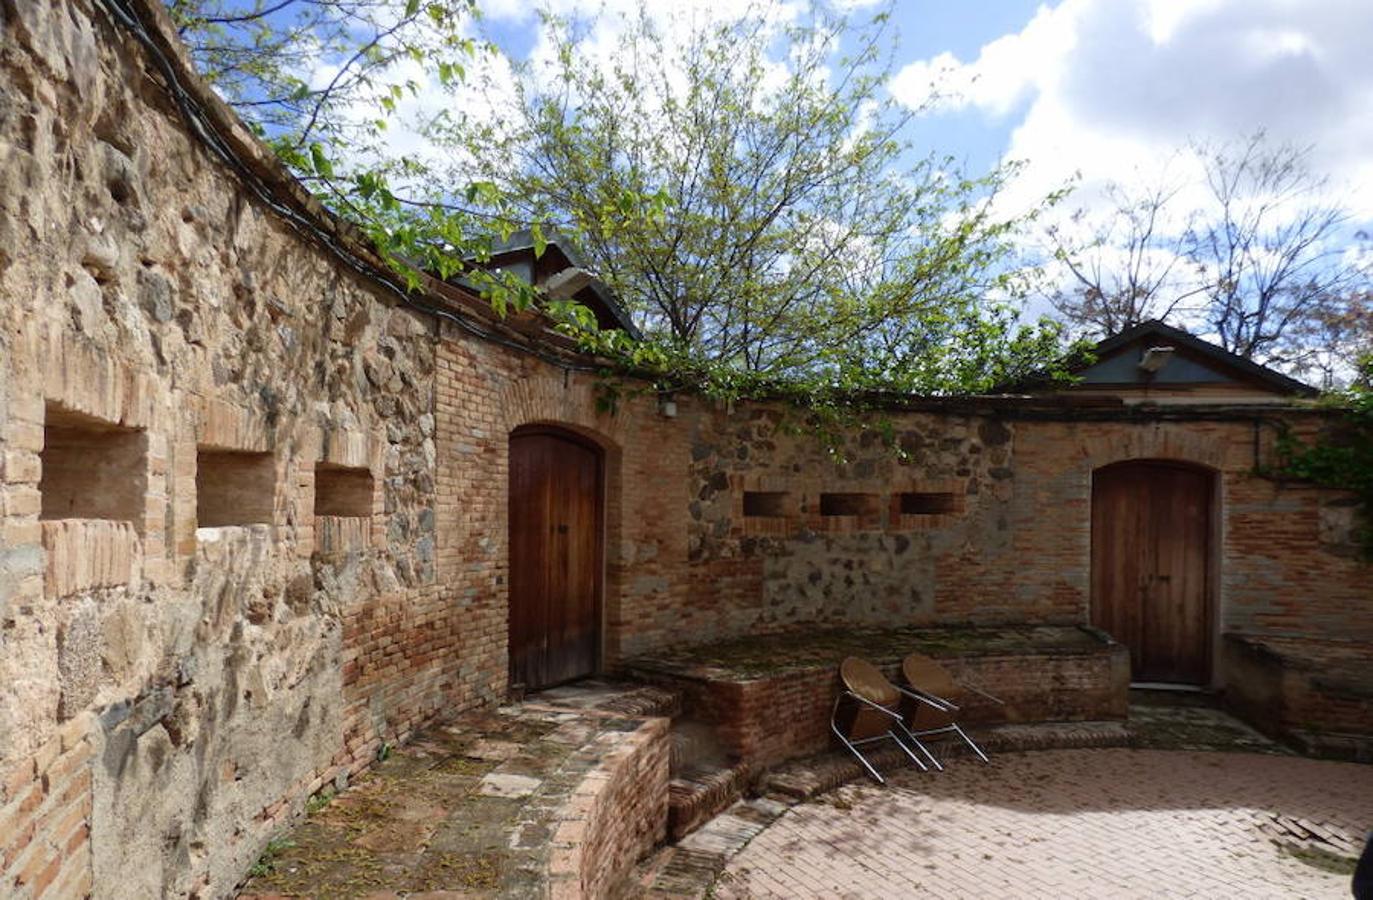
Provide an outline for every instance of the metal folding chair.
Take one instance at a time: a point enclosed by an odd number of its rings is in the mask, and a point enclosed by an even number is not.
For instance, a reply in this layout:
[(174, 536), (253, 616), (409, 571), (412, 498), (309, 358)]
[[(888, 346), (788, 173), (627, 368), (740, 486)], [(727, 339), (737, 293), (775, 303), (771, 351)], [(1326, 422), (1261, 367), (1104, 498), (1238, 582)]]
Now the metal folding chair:
[[(902, 661), (902, 673), (907, 683), (907, 688), (898, 688), (908, 697), (921, 702), (909, 705), (906, 725), (916, 739), (956, 733), (985, 764), (989, 758), (955, 721), (959, 707), (952, 698), (961, 699), (963, 687), (999, 704), (1003, 701), (972, 685), (960, 686), (943, 666), (931, 658), (918, 653), (911, 653)], [(928, 749), (921, 744), (922, 750), (933, 759)]]
[(915, 753), (919, 749), (936, 768), (942, 768), (937, 761), (910, 731), (900, 710), (902, 695), (911, 696), (890, 682), (875, 666), (860, 658), (850, 657), (841, 662), (840, 671), (843, 688), (835, 700), (831, 718), (831, 730), (878, 783), (885, 784), (885, 779), (865, 756), (860, 748), (885, 740), (894, 741), (921, 771), (928, 771), (930, 766)]

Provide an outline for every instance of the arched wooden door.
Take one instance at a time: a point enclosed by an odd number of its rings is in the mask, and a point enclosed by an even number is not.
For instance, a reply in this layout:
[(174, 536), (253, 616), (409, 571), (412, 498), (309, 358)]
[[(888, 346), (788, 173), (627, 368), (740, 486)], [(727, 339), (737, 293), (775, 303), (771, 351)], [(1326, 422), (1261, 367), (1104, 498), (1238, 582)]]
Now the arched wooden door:
[(602, 568), (602, 458), (599, 450), (566, 432), (545, 428), (525, 428), (512, 433), (509, 449), (509, 639), (510, 681), (534, 690), (595, 673), (598, 665)]
[(1130, 648), (1133, 681), (1204, 685), (1209, 681), (1211, 661), (1211, 549), (1213, 477), (1208, 469), (1163, 461), (1144, 460), (1121, 463), (1098, 469), (1093, 476), (1092, 505), (1092, 623)]

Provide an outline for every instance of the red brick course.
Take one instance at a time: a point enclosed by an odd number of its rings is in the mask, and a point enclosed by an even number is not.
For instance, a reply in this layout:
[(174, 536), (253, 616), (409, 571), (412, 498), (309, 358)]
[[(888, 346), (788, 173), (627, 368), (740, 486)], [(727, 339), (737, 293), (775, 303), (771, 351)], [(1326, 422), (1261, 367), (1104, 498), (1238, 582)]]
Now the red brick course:
[(556, 898), (604, 897), (636, 861), (664, 839), (666, 835), (669, 767), (669, 719), (650, 719), (587, 774), (573, 792), (570, 803), (556, 814), (559, 822), (553, 834), (549, 870), (551, 895)]
[[(81, 885), (89, 885), (91, 861), (89, 843), (92, 803), (90, 762), (93, 749), (85, 730), (93, 724), (93, 718), (85, 716), (72, 720), (30, 759), (11, 767), (5, 777), (0, 803), (0, 894), (22, 900), (47, 896), (80, 896)], [(60, 876), (62, 884), (54, 887)]]

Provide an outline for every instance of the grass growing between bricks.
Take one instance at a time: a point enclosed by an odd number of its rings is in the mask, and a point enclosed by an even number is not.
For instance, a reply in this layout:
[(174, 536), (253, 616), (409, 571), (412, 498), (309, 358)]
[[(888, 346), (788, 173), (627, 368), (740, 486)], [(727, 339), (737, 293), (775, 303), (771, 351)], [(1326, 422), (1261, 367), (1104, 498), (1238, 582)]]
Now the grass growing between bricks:
[(547, 882), (557, 843), (553, 836), (567, 817), (585, 777), (597, 767), (603, 754), (637, 731), (644, 721), (544, 708), (512, 708), (467, 714), (453, 724), (430, 728), (405, 745), (392, 748), (378, 764), (339, 793), (327, 787), (305, 802), (306, 817), (287, 835), (273, 841), (248, 874), (242, 897), (285, 895), (347, 898), (432, 891), (529, 896)]
[(249, 870), (249, 874), (254, 877), (266, 877), (275, 871), (278, 859), (281, 854), (295, 846), (293, 841), (283, 838), (275, 838), (268, 842), (267, 846), (259, 858)]

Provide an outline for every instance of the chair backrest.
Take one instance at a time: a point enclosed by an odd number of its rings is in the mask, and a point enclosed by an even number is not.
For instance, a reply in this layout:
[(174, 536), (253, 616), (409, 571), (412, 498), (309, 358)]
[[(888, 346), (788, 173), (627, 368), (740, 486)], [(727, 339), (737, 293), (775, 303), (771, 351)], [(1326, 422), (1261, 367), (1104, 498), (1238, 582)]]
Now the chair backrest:
[(882, 672), (865, 659), (850, 656), (843, 660), (840, 667), (840, 675), (847, 689), (875, 703), (889, 707), (895, 706), (900, 701), (900, 693), (882, 673)]
[(934, 659), (918, 653), (911, 653), (902, 661), (902, 674), (911, 687), (937, 696), (955, 703), (960, 692), (949, 672)]
[[(840, 670), (841, 679), (848, 690), (872, 702), (895, 711), (899, 706), (901, 694), (877, 668), (865, 660), (855, 657), (848, 657), (841, 663)], [(849, 700), (849, 708), (843, 717), (841, 726), (851, 740), (864, 740), (885, 734), (893, 727), (893, 719), (865, 704)]]

